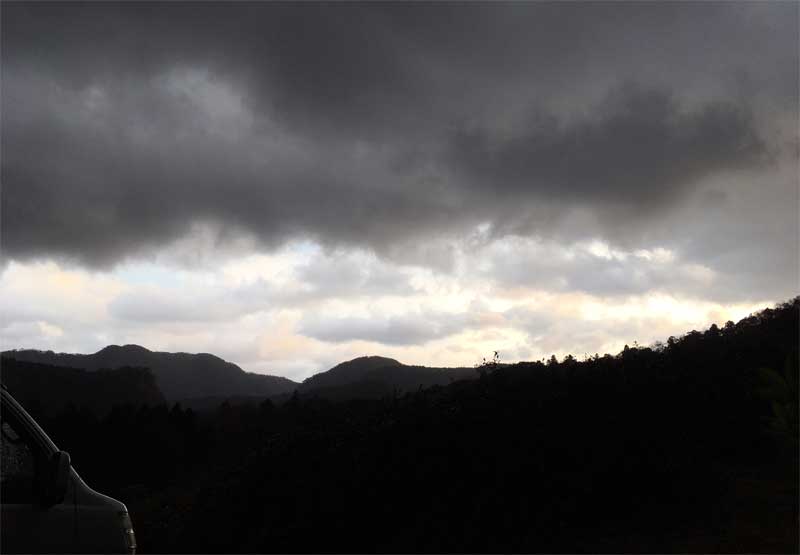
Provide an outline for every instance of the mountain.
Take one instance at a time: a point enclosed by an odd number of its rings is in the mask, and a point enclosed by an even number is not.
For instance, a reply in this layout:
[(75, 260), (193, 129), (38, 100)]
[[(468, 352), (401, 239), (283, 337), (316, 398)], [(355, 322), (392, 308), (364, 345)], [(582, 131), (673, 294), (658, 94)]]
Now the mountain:
[(142, 368), (124, 367), (113, 370), (100, 370), (92, 372), (76, 368), (62, 367), (10, 359), (2, 357), (2, 381), (16, 399), (31, 411), (54, 413), (71, 403), (77, 407), (83, 407), (97, 414), (102, 414), (116, 404), (149, 405), (153, 406), (163, 404), (166, 400), (156, 385), (155, 377), (149, 370)]
[(369, 380), (390, 383), (399, 390), (404, 391), (417, 390), (420, 386), (424, 388), (436, 385), (446, 385), (455, 381), (475, 378), (479, 375), (474, 367), (460, 367), (446, 368), (419, 366), (401, 365), (397, 367), (383, 367), (372, 370), (364, 377)]
[(394, 359), (377, 356), (365, 356), (341, 363), (327, 371), (316, 374), (303, 382), (298, 389), (299, 393), (304, 396), (315, 396), (337, 401), (360, 398), (374, 398), (411, 391), (436, 385), (445, 385), (458, 380), (476, 378), (477, 374), (474, 368), (441, 368), (405, 365)]
[(149, 368), (155, 377), (158, 387), (169, 402), (198, 397), (247, 395), (269, 397), (294, 390), (299, 384), (286, 378), (245, 372), (239, 366), (207, 353), (196, 354), (182, 353), (154, 352), (137, 345), (111, 345), (93, 354), (72, 354), (33, 350), (15, 350), (2, 352), (4, 358), (63, 367), (79, 368), (91, 371), (127, 367)]
[(398, 360), (377, 356), (364, 356), (341, 363), (326, 371), (318, 373), (306, 379), (299, 388), (301, 392), (342, 385), (363, 380), (372, 371), (386, 367), (398, 367), (402, 365)]
[(127, 367), (146, 368), (152, 371), (157, 386), (168, 402), (195, 400), (199, 406), (216, 405), (225, 400), (271, 398), (279, 401), (286, 399), (297, 389), (302, 396), (314, 396), (337, 400), (364, 398), (374, 398), (411, 391), (436, 385), (445, 385), (457, 380), (476, 378), (477, 374), (474, 368), (440, 368), (405, 365), (394, 359), (380, 356), (365, 356), (341, 363), (326, 371), (313, 375), (300, 384), (286, 378), (245, 372), (239, 366), (207, 353), (198, 354), (155, 352), (138, 345), (110, 345), (93, 354), (73, 354), (34, 350), (12, 350), (1, 353), (5, 359), (66, 368), (94, 371)]

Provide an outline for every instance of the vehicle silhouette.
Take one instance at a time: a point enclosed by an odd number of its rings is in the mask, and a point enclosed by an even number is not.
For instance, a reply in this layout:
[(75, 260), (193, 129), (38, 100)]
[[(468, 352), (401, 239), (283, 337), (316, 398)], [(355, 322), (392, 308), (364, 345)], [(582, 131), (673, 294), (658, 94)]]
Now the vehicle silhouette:
[(2, 460), (0, 466), (0, 522), (3, 531), (0, 537), (0, 553), (119, 553), (136, 554), (136, 541), (130, 517), (123, 503), (95, 491), (86, 484), (71, 465), (69, 453), (60, 450), (4, 386), (0, 389), (2, 396), (0, 446), (2, 450)]

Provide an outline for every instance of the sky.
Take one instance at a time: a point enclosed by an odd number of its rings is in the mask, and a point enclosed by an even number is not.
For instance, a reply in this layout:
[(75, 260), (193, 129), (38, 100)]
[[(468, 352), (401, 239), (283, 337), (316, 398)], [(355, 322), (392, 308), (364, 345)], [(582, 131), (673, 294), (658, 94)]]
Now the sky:
[(504, 362), (609, 353), (734, 320), (800, 294), (798, 248), (798, 8), (797, 2), (503, 3), (3, 3), (1, 49), (0, 346), (88, 353), (110, 344), (137, 343), (153, 350), (214, 353), (251, 371), (302, 379), (355, 356), (379, 354), (412, 364), (471, 367), (497, 350)]

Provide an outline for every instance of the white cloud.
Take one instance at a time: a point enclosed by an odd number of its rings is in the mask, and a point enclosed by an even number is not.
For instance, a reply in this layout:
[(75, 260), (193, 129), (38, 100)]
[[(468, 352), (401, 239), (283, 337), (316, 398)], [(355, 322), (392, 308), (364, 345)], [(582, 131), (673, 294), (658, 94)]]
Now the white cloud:
[(182, 266), (131, 262), (110, 272), (89, 272), (52, 263), (9, 263), (0, 278), (1, 336), (3, 348), (39, 348), (90, 353), (110, 343), (139, 343), (153, 350), (212, 352), (249, 370), (301, 379), (349, 358), (370, 354), (388, 355), (406, 363), (448, 366), (471, 366), (498, 349), (505, 361), (610, 352), (615, 353), (625, 344), (647, 344), (689, 331), (740, 318), (782, 299), (764, 298), (751, 302), (731, 303), (704, 298), (701, 293), (720, 279), (714, 269), (682, 259), (680, 252), (662, 247), (627, 252), (597, 240), (561, 246), (552, 241), (517, 237), (486, 241), (470, 249), (453, 242), (459, 263), (452, 271), (399, 265), (363, 251), (328, 251), (311, 242), (299, 243), (271, 254), (222, 259), (218, 264), (192, 270)]

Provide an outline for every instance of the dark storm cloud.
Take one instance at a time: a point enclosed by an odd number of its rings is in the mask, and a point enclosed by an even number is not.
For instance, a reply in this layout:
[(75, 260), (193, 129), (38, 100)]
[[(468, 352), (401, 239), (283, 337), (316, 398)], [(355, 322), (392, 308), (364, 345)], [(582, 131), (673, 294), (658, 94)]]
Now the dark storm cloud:
[(268, 248), (300, 235), (331, 245), (361, 245), (389, 255), (441, 235), (460, 233), (483, 221), (495, 222), (492, 229), (544, 233), (575, 205), (590, 210), (600, 223), (596, 233), (631, 232), (638, 217), (657, 218), (687, 201), (698, 180), (720, 173), (763, 165), (771, 150), (770, 121), (759, 108), (766, 105), (780, 118), (796, 114), (797, 4), (425, 4), (147, 3), (3, 4), (2, 248), (7, 258), (66, 257), (97, 266), (148, 253), (206, 223), (221, 230), (219, 241), (245, 233)]
[(462, 179), (474, 181), (483, 188), (489, 183), (498, 194), (519, 198), (537, 194), (550, 198), (565, 198), (576, 202), (631, 204), (640, 209), (671, 202), (704, 176), (717, 171), (750, 167), (763, 158), (765, 151), (750, 115), (735, 106), (720, 103), (707, 105), (694, 112), (682, 113), (679, 105), (664, 91), (624, 88), (610, 99), (608, 105), (594, 110), (591, 120), (565, 125), (554, 118), (545, 116), (534, 119), (519, 136), (495, 140), (484, 130), (462, 132), (453, 139), (455, 166), (465, 171)]

